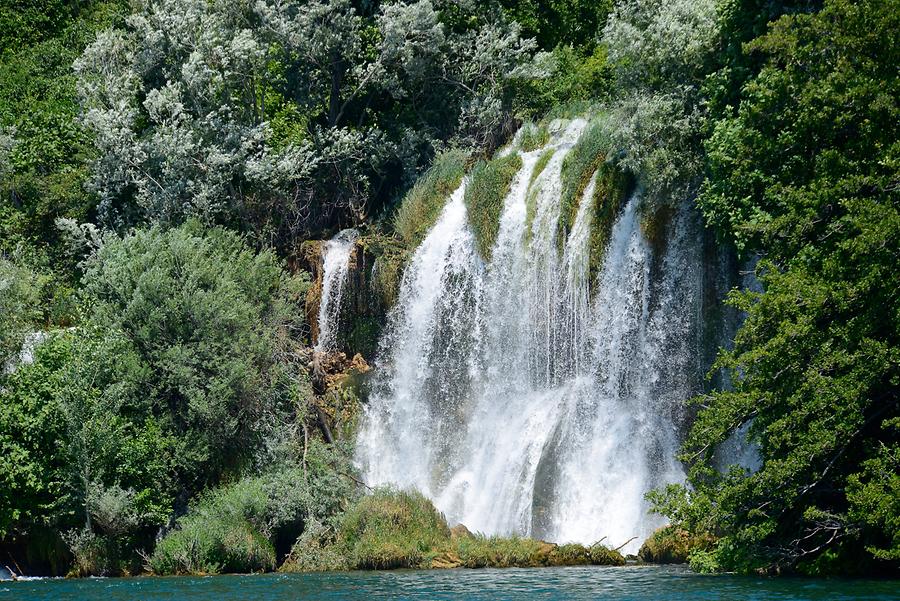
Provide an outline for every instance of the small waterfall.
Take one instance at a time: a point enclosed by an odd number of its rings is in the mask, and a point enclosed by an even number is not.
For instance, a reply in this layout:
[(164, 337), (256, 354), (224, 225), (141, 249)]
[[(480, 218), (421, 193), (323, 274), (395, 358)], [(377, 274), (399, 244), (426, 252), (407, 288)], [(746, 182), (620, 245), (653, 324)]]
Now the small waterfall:
[(354, 244), (358, 236), (358, 232), (354, 229), (344, 229), (333, 238), (325, 243), (323, 265), (322, 288), (317, 321), (318, 327), (318, 335), (314, 350), (318, 352), (328, 352), (336, 350), (342, 299), (344, 287), (347, 279), (350, 255)]
[[(642, 230), (641, 194), (633, 194), (615, 219), (596, 282), (589, 281), (594, 194), (600, 177), (595, 173), (580, 198), (572, 228), (565, 240), (558, 240), (563, 161), (588, 124), (582, 120), (554, 124), (547, 148), (521, 153), (522, 165), (505, 200), (490, 261), (485, 263), (477, 253), (463, 201), (466, 182), (455, 192), (407, 267), (377, 355), (377, 372), (357, 446), (357, 460), (368, 484), (416, 487), (432, 499), (449, 520), (488, 534), (521, 534), (562, 542), (592, 543), (602, 538), (617, 546), (637, 536), (623, 551), (632, 552), (662, 521), (648, 514), (644, 494), (652, 488), (685, 479), (676, 456), (685, 417), (682, 401), (700, 391), (706, 366), (701, 359), (705, 283), (703, 275), (703, 228), (690, 202), (678, 202), (662, 225), (661, 241), (651, 242)], [(541, 156), (553, 152), (540, 174), (534, 172)]]

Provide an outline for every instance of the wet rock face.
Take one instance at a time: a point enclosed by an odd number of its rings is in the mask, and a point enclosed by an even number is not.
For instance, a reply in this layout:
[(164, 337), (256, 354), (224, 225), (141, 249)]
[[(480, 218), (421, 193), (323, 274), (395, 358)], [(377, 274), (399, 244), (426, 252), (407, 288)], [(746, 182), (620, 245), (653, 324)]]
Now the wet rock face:
[[(349, 255), (340, 303), (336, 313), (334, 350), (352, 356), (358, 353), (367, 361), (372, 361), (377, 350), (378, 340), (389, 309), (396, 292), (405, 252), (394, 240), (378, 234), (364, 235), (355, 240)], [(306, 321), (309, 327), (311, 344), (317, 344), (320, 334), (319, 320), (325, 275), (325, 255), (327, 241), (315, 240), (302, 243), (291, 265), (292, 269), (301, 269), (310, 273), (312, 282), (305, 304)]]

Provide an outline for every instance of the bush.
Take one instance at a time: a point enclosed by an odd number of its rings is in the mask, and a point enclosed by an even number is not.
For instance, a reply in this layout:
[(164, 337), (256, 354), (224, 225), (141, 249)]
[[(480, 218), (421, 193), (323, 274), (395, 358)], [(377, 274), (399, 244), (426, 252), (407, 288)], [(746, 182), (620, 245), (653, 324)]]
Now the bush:
[(485, 260), (489, 261), (499, 228), (499, 220), (505, 199), (509, 192), (512, 182), (522, 165), (522, 159), (516, 152), (477, 164), (470, 175), (464, 198), (467, 209), (469, 222), (472, 228), (478, 250)]
[(27, 268), (0, 257), (0, 377), (2, 377), (6, 362), (14, 358), (19, 354), (26, 334), (34, 329), (41, 316), (39, 308), (39, 298), (41, 290), (41, 279)]
[(116, 384), (144, 389), (133, 412), (148, 412), (159, 416), (164, 431), (190, 443), (179, 445), (177, 474), (190, 494), (225, 475), (236, 473), (252, 459), (248, 450), (261, 448), (267, 433), (262, 430), (266, 414), (289, 411), (285, 366), (275, 359), (291, 343), (290, 332), (300, 314), (297, 304), (308, 284), (304, 275), (288, 277), (280, 260), (268, 251), (257, 253), (248, 248), (239, 235), (220, 228), (205, 229), (196, 221), (174, 229), (151, 228), (120, 238), (108, 238), (95, 257), (89, 261), (84, 279), (86, 301), (91, 305), (91, 320), (98, 328), (121, 331), (121, 338), (137, 353), (135, 368), (120, 378)]
[(437, 220), (448, 197), (461, 183), (464, 176), (467, 159), (466, 153), (460, 150), (451, 150), (438, 155), (429, 169), (422, 177), (418, 179), (413, 187), (406, 195), (400, 205), (394, 219), (394, 230), (410, 250), (417, 247)]
[(304, 531), (295, 543), (288, 557), (279, 570), (286, 572), (306, 572), (339, 571), (350, 569), (348, 559), (342, 548), (334, 543), (334, 528), (316, 521), (308, 523)]
[(157, 574), (181, 574), (270, 571), (274, 569), (279, 558), (286, 556), (301, 532), (307, 539), (318, 533), (317, 524), (328, 523), (343, 510), (344, 503), (355, 498), (356, 492), (354, 482), (344, 475), (349, 469), (349, 453), (341, 446), (328, 446), (316, 440), (310, 440), (306, 449), (304, 465), (285, 465), (267, 474), (245, 478), (234, 483), (205, 493), (178, 522), (177, 527), (158, 544), (148, 563), (148, 568)]
[(156, 574), (196, 574), (243, 573), (273, 570), (277, 561), (273, 545), (245, 522), (228, 522), (187, 518), (181, 521), (178, 529), (161, 540), (148, 563), (148, 567)]
[(612, 87), (613, 70), (607, 59), (606, 48), (598, 45), (588, 53), (582, 52), (567, 46), (556, 47), (552, 52), (540, 54), (536, 57), (534, 68), (540, 76), (519, 80), (514, 101), (514, 109), (520, 115), (527, 118), (546, 118), (550, 115), (556, 113), (561, 105), (590, 104), (609, 98)]

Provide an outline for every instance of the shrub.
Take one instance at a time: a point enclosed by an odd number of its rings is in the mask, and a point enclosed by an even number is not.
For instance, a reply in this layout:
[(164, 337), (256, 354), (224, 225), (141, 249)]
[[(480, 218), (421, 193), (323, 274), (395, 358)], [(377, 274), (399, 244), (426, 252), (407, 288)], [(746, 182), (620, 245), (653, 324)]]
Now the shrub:
[(534, 67), (538, 77), (517, 80), (516, 96), (514, 100), (514, 108), (518, 114), (528, 118), (556, 116), (561, 106), (580, 104), (582, 109), (588, 105), (609, 98), (612, 87), (613, 70), (607, 59), (606, 47), (598, 45), (589, 53), (581, 52), (566, 46), (557, 47), (551, 52), (536, 55)]
[(451, 150), (438, 155), (429, 169), (415, 184), (402, 201), (394, 219), (394, 230), (410, 249), (415, 248), (424, 238), (428, 231), (435, 223), (448, 197), (461, 183), (464, 176), (467, 159), (466, 153), (460, 150)]
[(103, 330), (119, 330), (126, 345), (136, 354), (134, 369), (120, 376), (116, 384), (142, 390), (130, 415), (146, 412), (158, 416), (164, 431), (190, 443), (179, 445), (176, 459), (179, 479), (191, 494), (226, 474), (234, 474), (251, 459), (248, 449), (260, 449), (268, 434), (261, 429), (269, 412), (285, 411), (287, 379), (284, 365), (275, 361), (280, 351), (290, 343), (290, 333), (301, 314), (297, 306), (308, 282), (302, 277), (288, 277), (281, 262), (269, 251), (257, 253), (248, 248), (239, 235), (221, 228), (205, 229), (196, 221), (174, 229), (153, 228), (135, 232), (121, 239), (109, 237), (88, 265), (85, 275), (85, 297), (91, 308), (91, 321)]
[[(204, 494), (178, 522), (177, 528), (160, 541), (147, 565), (155, 574), (179, 574), (268, 571), (275, 568), (279, 556), (286, 555), (290, 547), (307, 526), (326, 522), (341, 512), (343, 500), (355, 498), (355, 490), (351, 480), (342, 475), (347, 459), (342, 449), (311, 441), (306, 453), (306, 467), (287, 466), (262, 476), (247, 478)], [(317, 533), (314, 527), (306, 539)]]
[(178, 529), (161, 540), (149, 561), (148, 566), (155, 574), (214, 574), (224, 572), (250, 572), (270, 570), (275, 567), (275, 550), (270, 542), (244, 522), (229, 522), (188, 518), (182, 520)]
[(26, 335), (40, 319), (39, 300), (41, 289), (41, 282), (38, 276), (27, 268), (0, 257), (0, 377), (2, 377), (6, 361), (15, 358), (20, 351)]
[(478, 250), (485, 260), (490, 259), (492, 250), (499, 228), (499, 220), (504, 201), (509, 192), (513, 180), (522, 165), (521, 157), (516, 153), (499, 157), (487, 162), (480, 162), (473, 170), (470, 175), (464, 198), (468, 213), (469, 222), (472, 228)]
[(317, 521), (308, 523), (304, 531), (295, 543), (289, 555), (280, 568), (283, 572), (305, 572), (338, 571), (350, 569), (347, 557), (342, 548), (334, 543), (335, 532), (333, 528)]

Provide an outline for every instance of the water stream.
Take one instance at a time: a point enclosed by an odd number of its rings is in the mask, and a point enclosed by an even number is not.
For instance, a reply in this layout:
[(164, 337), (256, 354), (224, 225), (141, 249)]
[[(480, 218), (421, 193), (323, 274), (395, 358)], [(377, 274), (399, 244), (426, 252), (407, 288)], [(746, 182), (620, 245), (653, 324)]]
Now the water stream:
[(337, 338), (344, 287), (347, 279), (350, 255), (354, 244), (358, 236), (358, 232), (354, 229), (346, 229), (341, 231), (333, 238), (325, 243), (323, 262), (322, 288), (318, 316), (318, 337), (314, 349), (318, 352), (328, 352), (336, 350)]

